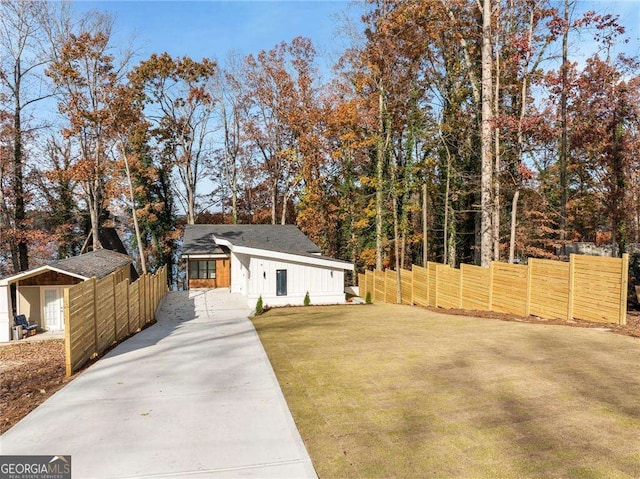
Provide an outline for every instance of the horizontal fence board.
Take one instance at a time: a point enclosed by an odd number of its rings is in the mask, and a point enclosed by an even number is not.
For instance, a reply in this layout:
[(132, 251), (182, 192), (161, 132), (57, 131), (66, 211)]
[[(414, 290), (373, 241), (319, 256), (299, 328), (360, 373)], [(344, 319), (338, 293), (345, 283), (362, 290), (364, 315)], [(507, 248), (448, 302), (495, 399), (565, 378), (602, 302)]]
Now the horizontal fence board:
[(413, 287), (412, 274), (410, 270), (400, 269), (401, 281), (402, 304), (406, 304), (410, 305), (413, 304), (412, 291)]
[(363, 298), (366, 298), (366, 274), (363, 274), (359, 273), (358, 276), (358, 284), (360, 296)]
[(428, 302), (429, 306), (436, 307), (437, 283), (437, 268), (440, 264), (432, 262), (427, 262), (428, 280)]
[(437, 294), (437, 306), (444, 308), (460, 308), (460, 270), (444, 265), (439, 265), (437, 268), (438, 287)]
[[(429, 261), (426, 267), (413, 265), (411, 273), (402, 270), (400, 274), (403, 303), (409, 303), (409, 294), (413, 303), (422, 306), (490, 310), (523, 316), (530, 314), (549, 319), (566, 319), (575, 318), (599, 322), (624, 323), (626, 311), (625, 294), (628, 257), (622, 259), (571, 255), (570, 263), (550, 260), (531, 258), (528, 265), (517, 265), (493, 262), (490, 269), (472, 265), (462, 264), (460, 270)], [(378, 301), (396, 303), (396, 273), (390, 270), (385, 273), (379, 272), (370, 272), (372, 289)]]
[[(366, 291), (371, 294), (370, 295), (372, 300), (373, 300), (374, 291), (374, 279), (373, 272), (369, 271), (367, 271), (365, 280), (366, 284)], [(366, 299), (366, 295), (365, 298), (363, 299)]]
[(385, 301), (385, 281), (384, 272), (377, 270), (374, 273), (374, 292), (375, 292), (373, 300), (383, 302)]
[(492, 290), (491, 294), (492, 300), (492, 310), (498, 312), (509, 313), (524, 316), (526, 313), (526, 305), (528, 274), (528, 266), (497, 263), (493, 262)]
[(392, 304), (395, 304), (397, 301), (397, 283), (396, 272), (392, 270), (388, 269), (385, 272), (385, 302)]
[(536, 259), (531, 259), (529, 262), (531, 285), (529, 311), (530, 314), (551, 319), (567, 319), (569, 304), (569, 292), (570, 264), (548, 260)]
[(428, 294), (428, 289), (429, 283), (428, 272), (426, 268), (414, 265), (412, 269), (413, 277), (412, 279), (413, 283), (413, 299), (414, 303), (420, 306), (428, 306), (429, 299)]
[(113, 274), (99, 280), (91, 279), (69, 288), (65, 288), (65, 364), (67, 377), (79, 369), (92, 357), (101, 355), (107, 348), (136, 331), (143, 325), (140, 304), (142, 299), (148, 303), (147, 313), (152, 317), (167, 290), (166, 285), (167, 274), (164, 266), (153, 275), (142, 275), (133, 285), (127, 280), (116, 283)]
[(462, 308), (466, 309), (483, 310), (489, 310), (490, 290), (490, 269), (474, 265), (462, 264), (460, 268), (462, 273)]

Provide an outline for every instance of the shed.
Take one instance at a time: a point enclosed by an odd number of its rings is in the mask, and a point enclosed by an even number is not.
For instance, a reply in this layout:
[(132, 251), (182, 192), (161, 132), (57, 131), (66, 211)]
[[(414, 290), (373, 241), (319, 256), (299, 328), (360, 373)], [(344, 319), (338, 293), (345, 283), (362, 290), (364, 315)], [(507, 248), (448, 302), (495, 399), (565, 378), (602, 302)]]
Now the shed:
[(24, 314), (30, 323), (38, 323), (39, 329), (56, 331), (64, 329), (64, 289), (94, 277), (99, 279), (115, 272), (117, 283), (127, 279), (131, 280), (131, 267), (132, 259), (126, 255), (105, 249), (101, 249), (66, 259), (54, 261), (42, 266), (0, 279), (0, 342), (9, 340), (14, 314)]
[(266, 305), (302, 305), (307, 292), (313, 305), (345, 303), (344, 282), (344, 271), (353, 271), (354, 265), (349, 262), (321, 255), (320, 249), (294, 225), (187, 225), (184, 232), (182, 257), (186, 264), (188, 288), (230, 288), (230, 292), (245, 295), (249, 305), (254, 307), (260, 295)]

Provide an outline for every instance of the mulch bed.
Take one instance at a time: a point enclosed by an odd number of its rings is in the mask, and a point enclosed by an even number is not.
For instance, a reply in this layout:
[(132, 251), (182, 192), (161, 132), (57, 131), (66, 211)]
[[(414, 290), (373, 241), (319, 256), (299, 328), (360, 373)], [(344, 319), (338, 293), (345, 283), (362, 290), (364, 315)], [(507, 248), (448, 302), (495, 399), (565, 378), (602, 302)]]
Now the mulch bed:
[(640, 338), (640, 311), (634, 310), (627, 312), (627, 325), (620, 325), (612, 323), (597, 322), (593, 322), (576, 319), (571, 321), (552, 319), (546, 319), (533, 316), (524, 317), (515, 315), (490, 311), (484, 311), (457, 309), (446, 309), (430, 307), (424, 308), (436, 312), (447, 314), (483, 318), (500, 319), (498, 320), (543, 324), (547, 324), (586, 328), (605, 328), (615, 333)]
[(6, 431), (68, 382), (72, 378), (65, 378), (65, 371), (64, 342), (60, 340), (13, 344), (0, 347), (0, 434)]

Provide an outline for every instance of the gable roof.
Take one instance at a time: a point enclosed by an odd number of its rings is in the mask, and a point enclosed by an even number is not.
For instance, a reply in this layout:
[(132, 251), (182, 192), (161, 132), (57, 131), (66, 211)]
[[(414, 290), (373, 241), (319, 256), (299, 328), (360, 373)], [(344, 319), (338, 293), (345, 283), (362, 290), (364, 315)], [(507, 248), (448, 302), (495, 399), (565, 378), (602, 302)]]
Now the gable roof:
[(89, 279), (94, 276), (99, 279), (104, 277), (114, 272), (127, 265), (132, 264), (131, 257), (112, 251), (104, 249), (100, 249), (69, 258), (60, 260), (52, 261), (45, 265), (34, 268), (0, 279), (0, 286), (6, 285), (20, 280), (40, 274), (47, 271), (56, 271), (63, 274), (67, 274), (82, 279)]
[[(98, 235), (99, 242), (102, 248), (120, 253), (128, 256), (128, 253), (115, 227), (100, 227)], [(81, 253), (92, 250), (92, 244), (93, 230), (91, 230), (88, 235), (82, 248)], [(139, 275), (132, 260), (130, 267), (130, 278), (132, 282), (138, 279)]]
[(320, 249), (310, 240), (294, 225), (187, 225), (184, 230), (183, 249), (183, 255), (225, 252), (216, 242), (216, 238), (226, 241), (234, 246), (265, 250), (306, 256), (320, 253)]
[(47, 265), (58, 270), (87, 278), (95, 277), (99, 279), (104, 277), (125, 266), (133, 262), (129, 256), (117, 252), (106, 249), (100, 249), (77, 256), (51, 262)]

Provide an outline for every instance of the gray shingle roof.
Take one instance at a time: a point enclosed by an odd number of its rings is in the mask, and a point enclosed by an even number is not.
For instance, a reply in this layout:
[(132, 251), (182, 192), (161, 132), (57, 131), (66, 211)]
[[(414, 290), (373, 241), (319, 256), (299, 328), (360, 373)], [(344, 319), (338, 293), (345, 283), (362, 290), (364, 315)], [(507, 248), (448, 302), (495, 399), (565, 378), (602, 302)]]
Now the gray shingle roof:
[(215, 253), (214, 249), (219, 247), (215, 242), (215, 238), (223, 239), (228, 241), (235, 246), (245, 247), (293, 254), (308, 255), (320, 253), (320, 249), (310, 240), (294, 225), (187, 225), (184, 230), (183, 247), (182, 255), (195, 254), (206, 254)]
[(48, 266), (67, 272), (89, 278), (94, 276), (97, 278), (102, 278), (127, 265), (133, 262), (131, 257), (123, 254), (105, 249), (101, 249), (93, 251), (73, 257), (61, 260), (50, 262)]

